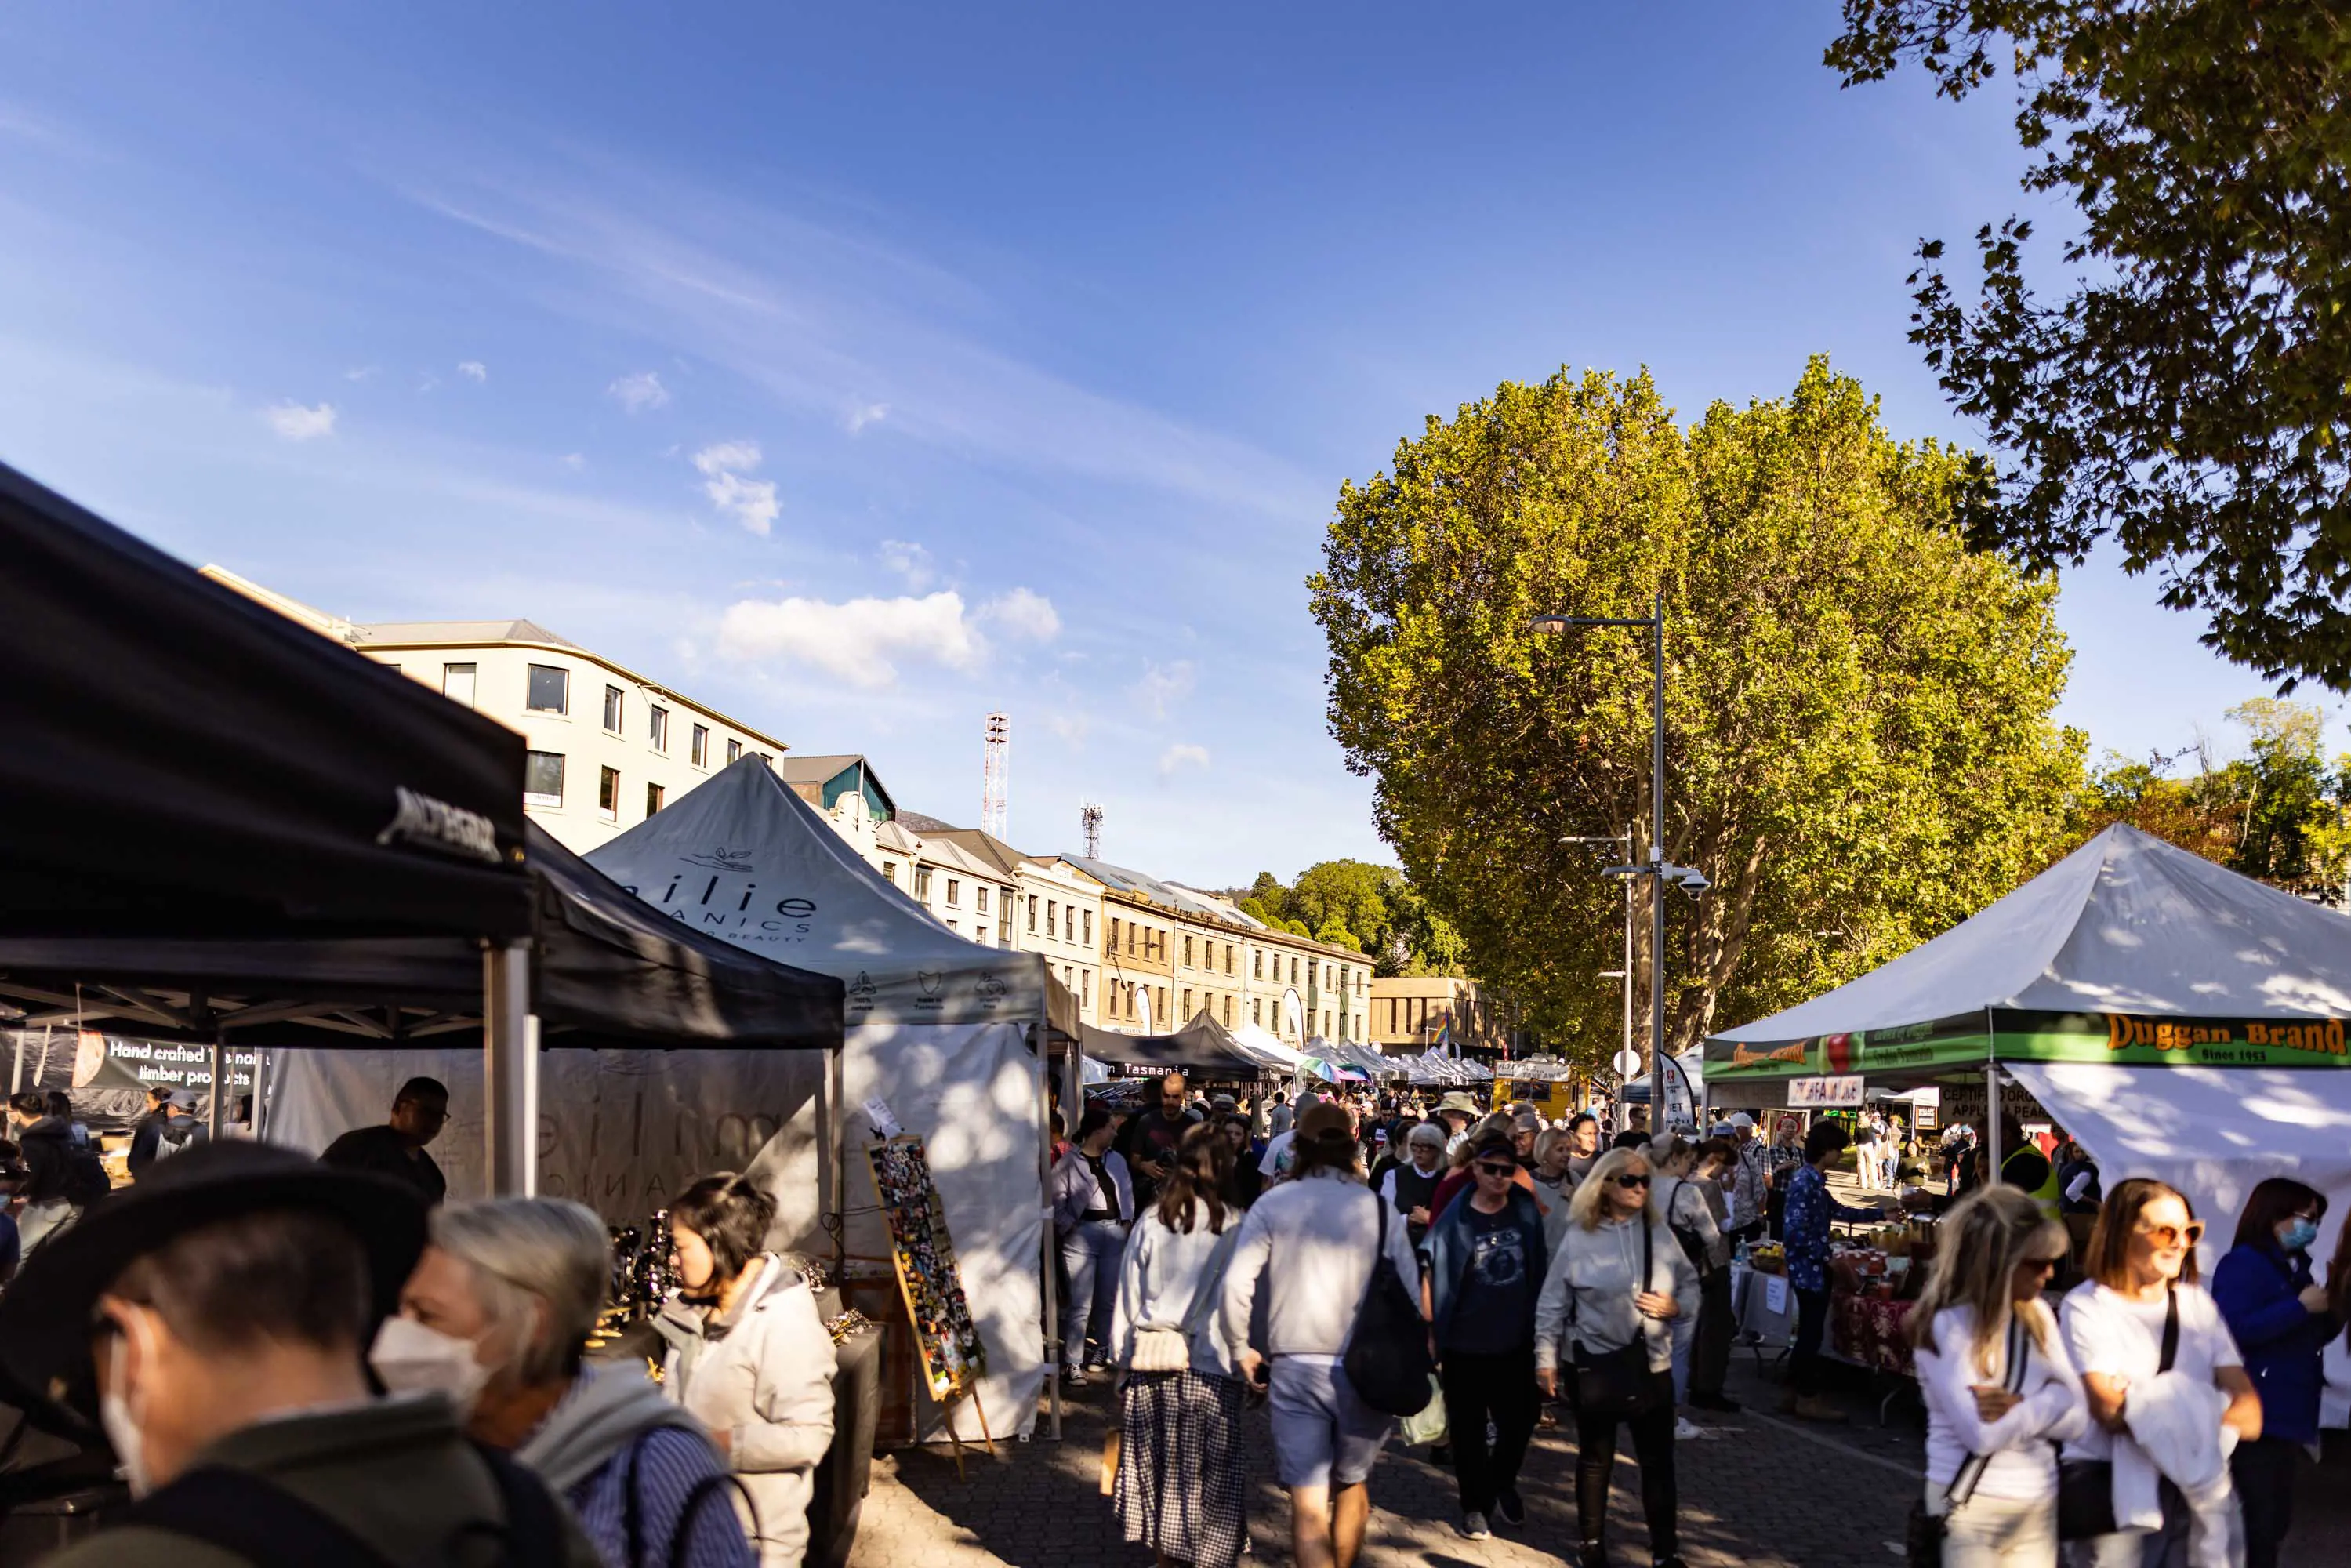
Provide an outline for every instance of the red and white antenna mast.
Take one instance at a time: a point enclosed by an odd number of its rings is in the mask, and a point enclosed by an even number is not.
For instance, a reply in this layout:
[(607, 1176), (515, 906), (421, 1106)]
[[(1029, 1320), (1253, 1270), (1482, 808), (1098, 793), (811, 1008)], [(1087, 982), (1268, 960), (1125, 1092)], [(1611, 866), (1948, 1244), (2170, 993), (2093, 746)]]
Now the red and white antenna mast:
[(1009, 716), (1000, 711), (987, 716), (981, 822), (982, 830), (1001, 840), (1008, 831), (1008, 775)]

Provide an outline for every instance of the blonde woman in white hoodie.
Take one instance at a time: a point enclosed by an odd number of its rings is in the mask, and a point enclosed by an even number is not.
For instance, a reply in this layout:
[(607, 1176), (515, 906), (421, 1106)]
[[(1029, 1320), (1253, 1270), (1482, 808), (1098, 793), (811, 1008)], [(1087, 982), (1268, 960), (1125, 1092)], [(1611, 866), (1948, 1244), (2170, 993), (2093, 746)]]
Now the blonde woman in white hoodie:
[(1918, 1381), (1928, 1413), (1926, 1509), (1945, 1521), (1943, 1568), (2056, 1568), (2058, 1479), (2053, 1442), (2080, 1437), (2090, 1423), (2082, 1388), (2042, 1291), (2069, 1248), (2068, 1237), (2022, 1189), (2000, 1186), (1975, 1191), (1944, 1217), (1930, 1279), (1908, 1321)]
[(672, 1203), (669, 1212), (674, 1260), (681, 1285), (653, 1322), (668, 1345), (664, 1392), (705, 1426), (756, 1508), (756, 1542), (762, 1568), (799, 1568), (806, 1550), (814, 1470), (833, 1442), (835, 1351), (805, 1278), (764, 1246), (775, 1212), (775, 1200), (746, 1175), (721, 1173), (700, 1179)]

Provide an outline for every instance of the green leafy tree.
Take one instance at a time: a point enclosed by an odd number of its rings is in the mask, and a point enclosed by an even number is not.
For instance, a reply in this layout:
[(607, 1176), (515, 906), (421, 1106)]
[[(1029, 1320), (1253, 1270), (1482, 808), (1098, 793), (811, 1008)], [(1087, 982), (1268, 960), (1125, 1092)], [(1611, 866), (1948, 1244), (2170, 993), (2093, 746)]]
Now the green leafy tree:
[(1788, 399), (1717, 405), (1685, 431), (1645, 373), (1625, 381), (1598, 371), (1503, 387), (1398, 446), (1392, 471), (1343, 486), (1311, 599), (1329, 646), (1329, 719), (1352, 767), (1374, 778), (1376, 820), (1416, 890), (1458, 931), (1473, 972), (1507, 991), (1545, 1039), (1597, 1058), (1613, 1041), (1623, 896), (1571, 836), (1619, 831), (1648, 821), (1649, 677), (1646, 636), (1604, 629), (1549, 635), (1528, 628), (1534, 613), (1641, 616), (1662, 590), (1669, 616), (1667, 859), (1704, 870), (1714, 889), (1693, 904), (1672, 893), (1668, 1043), (1681, 1050), (1712, 1027), (1770, 1012), (1855, 976), (1941, 930), (2043, 866), (2057, 849), (2080, 780), (2082, 739), (2051, 721), (2070, 656), (2052, 615), (2053, 586), (1964, 547), (1949, 518), (1965, 459), (1940, 445), (1891, 441), (1860, 385), (1815, 360)]
[(1942, 240), (1921, 244), (1913, 334), (1958, 409), (1981, 422), (2007, 466), (1977, 465), (1959, 507), (1971, 538), (2007, 548), (2032, 568), (2081, 560), (2099, 538), (2114, 538), (2129, 570), (2158, 570), (2166, 603), (2210, 612), (2210, 644), (2292, 686), (2297, 676), (2351, 690), (2351, 613), (2342, 591), (2351, 558), (2351, 52), (2342, 5), (2203, 0), (1844, 0), (1844, 30), (1825, 55), (1847, 85), (1881, 78), (1912, 59), (1955, 101), (2011, 74), (2020, 141), (2034, 153), (2023, 187), (2074, 203), (2080, 226), (2036, 271), (2059, 279), (2053, 298), (2027, 282), (2031, 225), (2012, 217), (1977, 235), (1981, 292), (1969, 307), (1944, 273)]

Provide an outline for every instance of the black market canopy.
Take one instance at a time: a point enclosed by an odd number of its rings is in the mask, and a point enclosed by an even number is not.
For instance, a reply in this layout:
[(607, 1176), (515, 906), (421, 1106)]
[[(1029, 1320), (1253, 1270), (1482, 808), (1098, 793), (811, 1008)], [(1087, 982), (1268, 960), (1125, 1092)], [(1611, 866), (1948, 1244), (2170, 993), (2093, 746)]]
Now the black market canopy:
[(513, 937), (529, 929), (532, 895), (521, 865), (523, 737), (200, 575), (15, 471), (0, 465), (0, 933), (42, 936), (274, 937), (341, 932)]
[(531, 998), (548, 1044), (837, 1046), (841, 1040), (841, 983), (787, 968), (663, 919), (524, 821), (523, 739), (513, 732), (193, 571), (10, 469), (0, 470), (0, 999), (28, 1012), (30, 1024), (109, 1022), (121, 1034), (242, 1044), (463, 1044), (482, 1035), (486, 946), (525, 943), (532, 949)]
[(1123, 1034), (1081, 1023), (1073, 1032), (1079, 1052), (1089, 1059), (1130, 1067), (1179, 1071), (1213, 1079), (1252, 1080), (1280, 1066), (1237, 1040), (1232, 1033), (1203, 1009), (1180, 1030), (1166, 1034)]
[(1874, 1084), (1922, 1081), (1990, 1062), (2096, 1063), (2133, 1066), (2298, 1069), (2349, 1067), (2345, 1027), (2351, 1015), (2351, 919), (2256, 882), (2119, 823), (2024, 885), (1942, 935), (1841, 988), (1705, 1042), (1705, 1079), (1718, 1104), (1751, 1103), (1744, 1092), (1808, 1076), (1863, 1074)]

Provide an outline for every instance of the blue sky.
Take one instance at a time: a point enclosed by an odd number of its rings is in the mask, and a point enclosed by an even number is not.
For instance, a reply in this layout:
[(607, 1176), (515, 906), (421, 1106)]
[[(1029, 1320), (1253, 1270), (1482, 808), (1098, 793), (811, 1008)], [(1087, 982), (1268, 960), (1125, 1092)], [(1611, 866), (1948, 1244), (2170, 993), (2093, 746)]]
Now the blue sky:
[[(1999, 101), (1953, 110), (1907, 80), (1842, 93), (1818, 58), (1837, 18), (1825, 2), (1783, 5), (1416, 7), (1196, 5), (1165, 16), (1097, 7), (399, 5), (213, 9), (100, 4), (0, 14), (0, 455), (159, 543), (360, 621), (526, 615), (812, 751), (865, 750), (905, 806), (963, 821), (977, 819), (983, 715), (1014, 716), (1012, 837), (1037, 851), (1073, 847), (1080, 799), (1104, 803), (1108, 856), (1211, 885), (1381, 848), (1322, 718), (1322, 648), (1302, 591), (1340, 479), (1371, 474), (1426, 414), (1559, 366), (1650, 367), (1680, 410), (1787, 391), (1814, 350), (1865, 381), (1897, 434), (1961, 435), (1905, 337), (1910, 245), (2016, 210), (2018, 154)], [(2125, 752), (2235, 739), (2221, 713), (2262, 685), (2206, 653), (2148, 584), (2095, 565), (2068, 580), (2061, 613), (2078, 652), (2064, 717)]]

